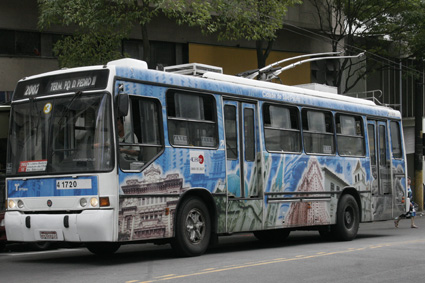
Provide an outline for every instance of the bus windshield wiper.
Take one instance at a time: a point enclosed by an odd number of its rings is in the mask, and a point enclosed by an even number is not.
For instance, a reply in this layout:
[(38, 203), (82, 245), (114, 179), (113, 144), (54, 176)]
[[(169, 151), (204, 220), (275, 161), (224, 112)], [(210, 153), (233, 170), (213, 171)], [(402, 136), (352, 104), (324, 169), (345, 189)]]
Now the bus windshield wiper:
[[(40, 122), (41, 119), (39, 114), (39, 110), (37, 106), (37, 103), (35, 103), (34, 98), (30, 98), (29, 103), (30, 101), (30, 123), (34, 125), (35, 135), (35, 145), (37, 145), (38, 139), (38, 130)], [(34, 118), (34, 122), (33, 120)]]
[(76, 98), (80, 97), (82, 93), (81, 91), (77, 91), (72, 97), (67, 107), (64, 112), (63, 112), (61, 117), (58, 123), (59, 126), (61, 126), (64, 119), (66, 118), (70, 111), (71, 107), (76, 99)]

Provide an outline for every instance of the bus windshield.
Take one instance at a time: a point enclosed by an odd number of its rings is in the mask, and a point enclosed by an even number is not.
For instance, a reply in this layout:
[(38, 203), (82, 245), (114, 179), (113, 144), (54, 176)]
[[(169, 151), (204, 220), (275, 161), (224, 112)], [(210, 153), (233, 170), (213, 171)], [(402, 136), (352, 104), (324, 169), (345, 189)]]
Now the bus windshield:
[(110, 97), (107, 93), (87, 94), (77, 92), (69, 96), (51, 97), (44, 99), (31, 99), (27, 101), (13, 104), (11, 112), (11, 123), (9, 140), (10, 148), (8, 153), (7, 170), (8, 175), (23, 175), (34, 174), (106, 171), (111, 170), (113, 165), (112, 158), (112, 125)]

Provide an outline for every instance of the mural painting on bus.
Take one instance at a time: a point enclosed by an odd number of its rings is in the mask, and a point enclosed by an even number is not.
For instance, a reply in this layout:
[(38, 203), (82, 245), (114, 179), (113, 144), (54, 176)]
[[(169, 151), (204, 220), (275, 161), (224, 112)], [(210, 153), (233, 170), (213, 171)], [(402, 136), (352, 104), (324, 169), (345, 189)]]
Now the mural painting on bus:
[(403, 214), (406, 209), (403, 200), (407, 197), (406, 184), (407, 181), (406, 176), (406, 172), (402, 169), (405, 168), (405, 161), (403, 160), (393, 160), (392, 173), (394, 180), (395, 195), (394, 198), (396, 206), (396, 209), (402, 212)]
[[(377, 166), (375, 165), (371, 166), (372, 176), (372, 183), (371, 187), (373, 199), (373, 214), (374, 220), (383, 220), (398, 216), (406, 211), (404, 200), (406, 196), (406, 172), (402, 169), (405, 167), (404, 160), (392, 160), (392, 168), (390, 172), (386, 167), (380, 169), (379, 175), (381, 180), (381, 184), (379, 183), (378, 178)], [(394, 186), (390, 185), (393, 181)], [(382, 188), (379, 188), (380, 184)], [(387, 191), (391, 193), (386, 193)]]
[(240, 168), (239, 163), (228, 169), (226, 187), (228, 192), (229, 200), (227, 204), (227, 218), (224, 214), (221, 220), (219, 217), (218, 227), (219, 231), (234, 232), (258, 230), (262, 228), (263, 216), (263, 200), (259, 197), (263, 194), (260, 188), (262, 188), (261, 167), (259, 152), (256, 157), (257, 162), (253, 162), (249, 164), (245, 164), (245, 174), (244, 187), (245, 189), (244, 198), (240, 199), (236, 197), (241, 197), (240, 186), (240, 176), (239, 172)]
[[(266, 168), (271, 168), (265, 178), (267, 180), (266, 187), (266, 192), (294, 192), (294, 195), (280, 195), (287, 197), (297, 197), (297, 192), (304, 193), (311, 193), (307, 196), (325, 196), (319, 194), (315, 195), (314, 192), (339, 192), (345, 187), (349, 186), (355, 188), (359, 191), (370, 191), (370, 187), (371, 177), (367, 169), (369, 165), (368, 160), (354, 159), (336, 159), (332, 157), (319, 156), (315, 157), (310, 157), (303, 155), (288, 155), (266, 154), (265, 158), (265, 162), (270, 164)], [(273, 203), (267, 204), (266, 227), (281, 227), (310, 226), (315, 225), (328, 224), (335, 219), (337, 206), (337, 194), (331, 196), (330, 202), (321, 201), (319, 202), (293, 202)], [(365, 215), (370, 215), (371, 209), (371, 194), (362, 194), (362, 208), (370, 212)]]
[(120, 196), (119, 227), (119, 241), (142, 240), (173, 237), (173, 220), (179, 197), (183, 193), (192, 188), (204, 188), (215, 194), (224, 193), (225, 180), (224, 167), (224, 151), (218, 150), (194, 150), (174, 148), (166, 151), (161, 157), (140, 173), (120, 174)]

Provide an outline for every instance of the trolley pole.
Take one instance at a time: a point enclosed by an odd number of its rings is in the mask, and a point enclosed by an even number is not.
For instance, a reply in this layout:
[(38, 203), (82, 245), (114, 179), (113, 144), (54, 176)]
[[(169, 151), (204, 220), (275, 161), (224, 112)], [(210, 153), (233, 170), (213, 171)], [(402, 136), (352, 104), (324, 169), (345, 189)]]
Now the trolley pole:
[(413, 189), (413, 198), (414, 202), (418, 204), (418, 210), (422, 211), (424, 207), (423, 179), (423, 153), (424, 149), (423, 140), (423, 130), (422, 132), (423, 124), (423, 109), (424, 105), (423, 92), (423, 84), (416, 82), (415, 92), (416, 96), (415, 101), (415, 153), (414, 157), (415, 177), (415, 185)]

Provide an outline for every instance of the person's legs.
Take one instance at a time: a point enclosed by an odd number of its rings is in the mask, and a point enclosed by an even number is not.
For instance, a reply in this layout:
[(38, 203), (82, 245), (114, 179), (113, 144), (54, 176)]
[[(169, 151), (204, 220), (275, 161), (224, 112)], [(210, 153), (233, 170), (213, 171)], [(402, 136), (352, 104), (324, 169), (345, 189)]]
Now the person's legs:
[(413, 215), (411, 218), (411, 228), (417, 228), (419, 227), (415, 225), (414, 220), (415, 217)]

